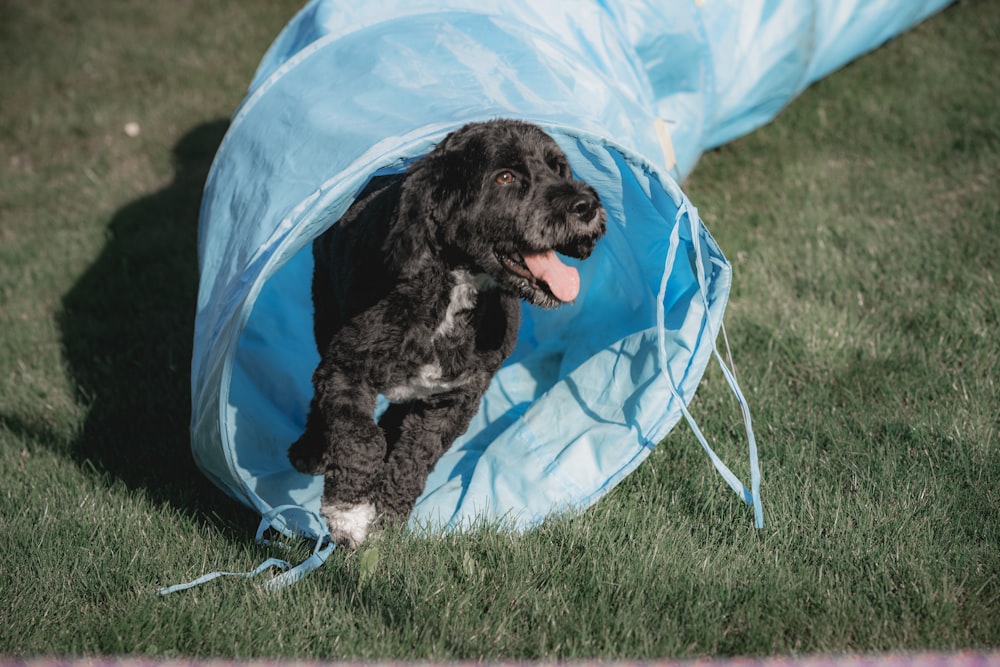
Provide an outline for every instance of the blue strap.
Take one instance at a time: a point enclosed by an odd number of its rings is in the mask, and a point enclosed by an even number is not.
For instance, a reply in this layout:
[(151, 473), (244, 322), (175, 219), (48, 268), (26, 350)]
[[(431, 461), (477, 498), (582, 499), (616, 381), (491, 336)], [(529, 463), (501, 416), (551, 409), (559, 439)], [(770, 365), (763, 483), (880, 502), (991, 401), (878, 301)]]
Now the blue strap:
[(289, 563), (283, 560), (274, 558), (269, 558), (251, 571), (247, 572), (236, 572), (218, 571), (206, 574), (191, 581), (166, 587), (158, 587), (157, 592), (160, 596), (196, 587), (213, 580), (222, 577), (233, 577), (250, 578), (255, 577), (272, 566), (281, 569), (287, 569), (291, 567)]
[[(750, 463), (751, 489), (743, 488), (744, 500), (753, 507), (756, 528), (763, 528), (764, 523), (760, 493), (760, 473), (757, 446), (749, 406), (733, 372), (724, 361), (718, 347), (718, 332), (714, 327), (710, 318), (706, 318), (712, 342), (714, 355), (720, 366), (724, 375), (740, 406), (747, 438)], [(684, 208), (689, 208), (687, 214), (695, 250), (698, 282), (703, 301), (707, 308), (708, 301), (706, 289), (705, 271), (701, 245), (698, 241), (698, 218), (697, 209), (687, 202)]]
[[(311, 572), (320, 567), (334, 550), (336, 545), (326, 534), (316, 540), (312, 555), (300, 564), (276, 576), (264, 584), (263, 588), (271, 593), (295, 583)], [(267, 544), (269, 543), (263, 536), (274, 520), (285, 510), (292, 509), (299, 511), (303, 511), (302, 507), (294, 505), (281, 505), (264, 514), (256, 535), (257, 543)], [(326, 526), (325, 521), (320, 520), (320, 524)]]
[(297, 566), (278, 575), (263, 584), (263, 588), (269, 592), (274, 592), (295, 583), (311, 572), (323, 565), (336, 546), (335, 542), (329, 541), (322, 549), (318, 548), (322, 542), (317, 539), (317, 548), (314, 552), (311, 556)]
[[(270, 592), (276, 591), (296, 582), (323, 564), (335, 548), (335, 543), (330, 540), (328, 534), (317, 538), (312, 555), (294, 568), (288, 561), (276, 558), (269, 558), (249, 572), (238, 572), (218, 571), (206, 574), (191, 581), (157, 589), (158, 595), (166, 595), (176, 592), (190, 589), (221, 577), (253, 578), (272, 567), (285, 571), (263, 584), (263, 588)], [(263, 514), (256, 535), (256, 543), (269, 546), (272, 542), (262, 537), (282, 511), (290, 509), (305, 511), (302, 507), (294, 505), (283, 505), (274, 508)], [(277, 547), (288, 548), (286, 544), (277, 543)]]
[(714, 327), (709, 316), (705, 317), (712, 342), (714, 355), (721, 367), (725, 377), (740, 405), (747, 436), (750, 460), (751, 488), (747, 488), (715, 453), (689, 411), (670, 373), (666, 348), (665, 303), (667, 285), (680, 243), (679, 232), (682, 217), (687, 217), (695, 250), (696, 275), (702, 300), (707, 310), (709, 305), (706, 288), (706, 279), (699, 235), (697, 210), (686, 201), (679, 208), (671, 233), (667, 257), (658, 296), (657, 315), (659, 325), (658, 338), (659, 363), (672, 395), (677, 400), (681, 411), (696, 438), (717, 470), (730, 487), (749, 505), (753, 507), (756, 528), (762, 528), (764, 524), (760, 494), (760, 477), (757, 447), (748, 405), (735, 377), (723, 360), (717, 346), (718, 331)]

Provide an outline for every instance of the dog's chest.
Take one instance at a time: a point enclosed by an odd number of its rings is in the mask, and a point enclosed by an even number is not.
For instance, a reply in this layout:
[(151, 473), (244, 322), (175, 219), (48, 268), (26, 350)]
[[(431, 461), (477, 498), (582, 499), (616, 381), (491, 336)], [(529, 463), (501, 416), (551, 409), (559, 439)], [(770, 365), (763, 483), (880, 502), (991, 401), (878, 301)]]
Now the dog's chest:
[(469, 332), (464, 330), (469, 328), (467, 315), (475, 308), (481, 290), (487, 287), (490, 278), (484, 274), (472, 274), (466, 270), (455, 270), (451, 272), (455, 281), (450, 290), (448, 302), (440, 321), (434, 332), (432, 339), (445, 339), (453, 337), (467, 337)]
[(453, 281), (445, 308), (441, 309), (429, 336), (419, 347), (422, 351), (418, 358), (409, 360), (395, 383), (382, 392), (390, 402), (403, 402), (424, 399), (434, 395), (454, 390), (467, 384), (477, 377), (480, 368), (473, 350), (476, 331), (471, 319), (482, 290), (489, 288), (491, 279), (484, 274), (473, 274), (465, 270), (453, 270), (451, 274)]

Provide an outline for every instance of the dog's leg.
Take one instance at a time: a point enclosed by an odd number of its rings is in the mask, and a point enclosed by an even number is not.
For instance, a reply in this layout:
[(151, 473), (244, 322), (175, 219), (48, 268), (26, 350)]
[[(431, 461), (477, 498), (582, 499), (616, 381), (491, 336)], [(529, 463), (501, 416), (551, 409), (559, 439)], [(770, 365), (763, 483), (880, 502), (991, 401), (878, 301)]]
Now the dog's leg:
[[(290, 447), (289, 456), (295, 468), (306, 474), (324, 474), (324, 490), (320, 510), (327, 523), (333, 542), (354, 550), (365, 538), (369, 526), (376, 517), (375, 507), (369, 498), (370, 492), (377, 486), (381, 471), (381, 465), (370, 466), (364, 465), (369, 451), (362, 444), (365, 437), (341, 439), (328, 431), (322, 411), (314, 401), (309, 414), (305, 433)], [(367, 443), (374, 443), (374, 451), (384, 450), (384, 443), (373, 430)], [(337, 465), (340, 458), (353, 462), (353, 464)]]
[(428, 476), (436, 463), (456, 438), (466, 431), (477, 409), (481, 394), (472, 390), (448, 393), (407, 404), (408, 409), (398, 425), (398, 440), (390, 444), (383, 481), (375, 497), (377, 511), (388, 521), (404, 521), (412, 510), (415, 502), (423, 490)]
[(385, 464), (386, 444), (384, 433), (373, 419), (377, 394), (367, 383), (350, 373), (334, 358), (323, 358), (314, 375), (316, 394), (314, 404), (315, 420), (322, 423), (325, 446), (320, 466), (324, 476), (324, 489), (320, 510), (326, 520), (333, 540), (343, 546), (353, 549), (363, 542), (376, 515), (376, 510), (372, 495), (379, 485)]

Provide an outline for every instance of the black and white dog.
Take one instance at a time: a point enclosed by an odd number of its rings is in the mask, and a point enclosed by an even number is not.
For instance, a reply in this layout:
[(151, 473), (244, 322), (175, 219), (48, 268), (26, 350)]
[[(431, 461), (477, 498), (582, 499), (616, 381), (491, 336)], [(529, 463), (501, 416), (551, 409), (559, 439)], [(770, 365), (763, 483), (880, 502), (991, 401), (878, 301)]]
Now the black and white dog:
[[(468, 426), (493, 375), (513, 349), (519, 326), (519, 298), (548, 309), (576, 299), (580, 288), (577, 270), (561, 262), (555, 252), (582, 259), (590, 255), (606, 227), (606, 214), (594, 189), (573, 177), (565, 155), (548, 135), (534, 125), (510, 119), (470, 124), (448, 135), (429, 155), (415, 161), (404, 174), (373, 178), (339, 222), (313, 243), (315, 266), (312, 289), (315, 312), (315, 336), (321, 359), (313, 377), (315, 391), (303, 436), (290, 447), (289, 458), (299, 471), (325, 475), (321, 509), (335, 542), (354, 549), (364, 540), (375, 518), (399, 521), (409, 514), (437, 460)], [(376, 424), (373, 416), (378, 393), (389, 399), (389, 407)]]

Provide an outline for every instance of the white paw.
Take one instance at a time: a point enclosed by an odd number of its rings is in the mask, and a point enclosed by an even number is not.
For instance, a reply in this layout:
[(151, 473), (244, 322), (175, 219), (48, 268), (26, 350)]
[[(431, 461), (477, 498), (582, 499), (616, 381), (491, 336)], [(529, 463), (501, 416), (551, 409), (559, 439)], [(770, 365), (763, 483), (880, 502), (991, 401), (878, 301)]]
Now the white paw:
[(376, 516), (376, 511), (374, 505), (370, 503), (349, 504), (345, 503), (335, 503), (327, 506), (324, 502), (321, 506), (321, 513), (326, 519), (331, 536), (334, 542), (349, 549), (355, 549), (365, 540), (370, 526)]

